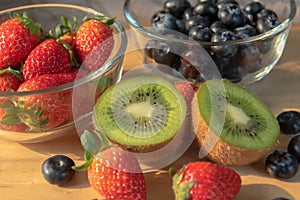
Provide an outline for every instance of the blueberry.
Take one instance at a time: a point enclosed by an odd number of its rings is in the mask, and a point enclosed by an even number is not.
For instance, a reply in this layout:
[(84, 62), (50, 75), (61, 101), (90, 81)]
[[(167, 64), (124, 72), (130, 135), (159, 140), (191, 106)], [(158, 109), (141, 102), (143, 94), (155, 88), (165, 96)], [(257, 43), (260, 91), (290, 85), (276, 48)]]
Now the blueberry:
[(168, 43), (166, 42), (160, 41), (156, 41), (156, 43), (154, 47), (152, 49), (152, 57), (157, 63), (170, 66), (170, 67), (175, 69), (178, 70), (180, 66), (181, 60), (180, 56), (174, 52), (172, 52), (170, 47)]
[(177, 31), (178, 29), (176, 22), (176, 17), (175, 17), (171, 14), (164, 11), (157, 11), (153, 16), (151, 21), (152, 25), (152, 27), (159, 29), (162, 29), (162, 34), (164, 31), (164, 29), (173, 30)]
[(41, 166), (42, 173), (46, 181), (47, 181), (51, 184), (60, 185), (62, 185), (70, 181), (73, 177), (75, 173), (75, 172), (72, 168), (75, 164), (73, 160), (66, 156), (62, 155), (56, 155), (46, 159), (42, 164), (42, 168)]
[(209, 1), (205, 1), (207, 2), (199, 2), (199, 3), (195, 5), (194, 9), (194, 13), (197, 15), (205, 16), (214, 21), (217, 20), (218, 16), (218, 7), (213, 3)]
[(153, 58), (153, 53), (152, 51), (153, 49), (156, 45), (156, 40), (148, 40), (145, 46), (144, 52), (146, 56), (151, 57), (149, 58)]
[(189, 36), (193, 39), (197, 41), (209, 42), (211, 41), (212, 33), (211, 29), (207, 27), (203, 28), (202, 26), (194, 26), (196, 27), (192, 27), (189, 32)]
[(182, 17), (183, 20), (189, 20), (193, 15), (194, 17), (193, 7), (189, 7), (191, 8), (186, 9), (183, 14)]
[(268, 17), (266, 18), (258, 18), (256, 25), (257, 29), (259, 33), (263, 33), (268, 31), (274, 28), (280, 24), (281, 23), (278, 19), (270, 18), (272, 17)]
[(244, 15), (241, 9), (238, 5), (230, 3), (226, 4), (219, 9), (218, 14), (219, 19), (230, 27), (233, 28), (240, 26), (242, 26), (244, 23)]
[(234, 29), (234, 33), (238, 35), (241, 34), (245, 34), (249, 36), (250, 37), (255, 36), (256, 34), (256, 29), (252, 26), (248, 24), (243, 25), (245, 26), (238, 27)]
[(248, 19), (253, 23), (255, 23), (257, 20), (257, 14), (262, 11), (265, 7), (264, 6), (261, 2), (257, 1), (253, 2), (251, 2), (246, 5), (244, 9), (245, 12)]
[[(238, 46), (233, 44), (219, 44), (221, 45), (216, 45), (211, 47), (212, 51), (218, 56), (223, 57), (230, 57), (234, 56), (237, 52), (238, 48)], [(213, 34), (212, 37), (211, 41), (214, 42), (223, 42), (235, 40), (237, 39), (235, 35), (232, 31), (228, 30), (222, 30)]]
[(274, 178), (281, 179), (287, 179), (291, 178), (297, 173), (299, 164), (298, 161), (295, 156), (287, 152), (286, 152), (279, 150), (275, 150), (275, 151), (268, 155), (268, 156), (265, 161), (266, 172), (272, 177)]
[(292, 134), (296, 134), (300, 132), (300, 113), (297, 111), (291, 110), (289, 111), (285, 111), (279, 114), (277, 117), (278, 122), (281, 130), (283, 134), (292, 135)]
[(199, 0), (199, 2), (210, 2), (215, 4), (219, 1), (217, 0)]
[(238, 53), (235, 56), (236, 60), (235, 58), (236, 63), (234, 64), (242, 66), (248, 71), (246, 72), (252, 73), (260, 69), (260, 53), (259, 49), (255, 44), (251, 44), (247, 43), (248, 44), (241, 44), (239, 47)]
[(219, 9), (221, 9), (221, 7), (225, 6), (227, 4), (232, 4), (239, 5), (239, 3), (235, 0), (219, 0), (216, 4)]
[(188, 32), (192, 27), (196, 26), (209, 27), (210, 25), (210, 21), (205, 17), (199, 15), (195, 15), (193, 16), (189, 19), (185, 21), (185, 28)]
[(257, 14), (257, 19), (261, 19), (270, 18), (273, 20), (278, 19), (278, 17), (276, 13), (272, 10), (268, 9), (263, 9), (258, 13)]
[(228, 30), (228, 26), (223, 22), (220, 21), (216, 21), (212, 23), (210, 27), (210, 29), (214, 32), (216, 32), (222, 30)]
[(298, 136), (295, 136), (289, 141), (287, 149), (289, 153), (290, 153), (295, 156), (298, 160), (299, 164), (300, 162), (300, 135), (296, 135)]
[(189, 1), (185, 0), (167, 0), (164, 4), (164, 9), (168, 12), (169, 12), (173, 15), (179, 18), (181, 18), (183, 14), (186, 9), (191, 7), (191, 5)]

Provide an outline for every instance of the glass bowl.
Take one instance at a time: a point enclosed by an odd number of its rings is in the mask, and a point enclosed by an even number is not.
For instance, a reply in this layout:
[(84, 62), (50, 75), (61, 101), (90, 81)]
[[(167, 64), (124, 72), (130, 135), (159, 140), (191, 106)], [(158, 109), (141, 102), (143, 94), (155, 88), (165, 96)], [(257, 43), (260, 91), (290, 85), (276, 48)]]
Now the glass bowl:
[[(261, 79), (269, 73), (278, 62), (284, 50), (292, 22), (296, 12), (296, 6), (294, 0), (260, 0), (266, 8), (275, 11), (281, 23), (273, 29), (257, 35), (247, 38), (224, 42), (196, 42), (203, 46), (209, 53), (211, 57), (216, 64), (222, 77), (241, 84), (249, 84)], [(124, 15), (127, 20), (136, 33), (136, 43), (141, 49), (160, 48), (165, 52), (168, 45), (172, 43), (176, 43), (190, 45), (194, 45), (195, 41), (188, 36), (178, 32), (151, 27), (151, 18), (159, 11), (163, 10), (165, 0), (126, 0), (123, 8)], [(238, 49), (233, 55), (216, 56), (216, 53), (212, 53), (212, 49), (219, 49), (225, 47)], [(186, 70), (190, 63), (186, 63), (182, 57), (176, 67), (186, 76)], [(200, 82), (204, 80), (201, 75), (192, 73), (192, 81)], [(150, 42), (158, 39), (163, 40), (166, 45), (164, 47)], [(243, 7), (254, 0), (236, 0)], [(148, 63), (152, 59), (150, 54), (145, 53), (145, 59)], [(192, 7), (200, 1), (196, 0), (190, 0)], [(191, 51), (185, 55), (190, 57)], [(144, 43), (145, 37), (149, 42)]]
[[(0, 97), (2, 108), (0, 108), (1, 119), (0, 124), (0, 138), (21, 143), (32, 143), (41, 142), (62, 136), (68, 134), (76, 134), (80, 131), (91, 126), (91, 116), (95, 100), (108, 87), (119, 81), (122, 75), (124, 54), (127, 46), (127, 37), (121, 24), (117, 20), (111, 26), (113, 33), (114, 45), (110, 55), (103, 65), (95, 70), (87, 72), (81, 67), (78, 68), (77, 75), (75, 81), (69, 83), (46, 89), (33, 91), (21, 92), (1, 92)], [(90, 18), (104, 14), (90, 8), (67, 4), (35, 4), (26, 6), (17, 7), (0, 11), (0, 24), (11, 17), (13, 13), (18, 13), (22, 15), (26, 11), (30, 18), (37, 23), (42, 25), (45, 32), (55, 29), (56, 25), (62, 23), (61, 16), (64, 16), (72, 22), (73, 17), (76, 17), (78, 25), (82, 24), (82, 19), (86, 16)], [(48, 99), (49, 104), (43, 107), (42, 104), (37, 103), (27, 107), (27, 108), (36, 106), (36, 113), (42, 113), (39, 119), (43, 119), (43, 115), (47, 113), (58, 114), (57, 119), (62, 115), (65, 117), (63, 122), (50, 126), (46, 126), (51, 122), (49, 117), (45, 122), (46, 124), (32, 130), (22, 123), (11, 125), (2, 122), (7, 110), (4, 105), (7, 103), (14, 105), (10, 109), (16, 108), (14, 102), (24, 103), (35, 98), (35, 102), (39, 102), (39, 99)], [(58, 104), (50, 100), (57, 98), (60, 100)], [(49, 106), (52, 102), (53, 106)]]

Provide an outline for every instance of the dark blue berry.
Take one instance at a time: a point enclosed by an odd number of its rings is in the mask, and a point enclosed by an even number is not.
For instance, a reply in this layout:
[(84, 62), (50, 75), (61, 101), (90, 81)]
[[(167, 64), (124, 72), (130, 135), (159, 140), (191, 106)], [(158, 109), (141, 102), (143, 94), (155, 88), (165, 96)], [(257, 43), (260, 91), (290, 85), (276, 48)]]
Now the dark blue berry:
[(293, 155), (297, 158), (299, 163), (300, 163), (300, 135), (296, 135), (298, 136), (295, 136), (289, 141), (287, 149), (289, 153)]
[(268, 156), (265, 161), (266, 172), (270, 175), (269, 176), (274, 178), (281, 179), (289, 179), (291, 178), (297, 173), (299, 164), (298, 161), (295, 156), (287, 152), (286, 152), (279, 150), (275, 150), (274, 152), (269, 155)]
[(226, 4), (219, 9), (218, 16), (220, 20), (230, 27), (233, 28), (244, 25), (244, 15), (241, 9), (238, 5), (230, 3)]
[(187, 34), (187, 32), (185, 28), (185, 21), (182, 19), (176, 19), (176, 21), (175, 22), (178, 28), (178, 31), (184, 34)]
[(183, 20), (189, 20), (193, 15), (194, 17), (193, 7), (189, 7), (191, 8), (186, 9), (183, 14), (182, 17)]
[(210, 2), (215, 4), (219, 1), (217, 0), (199, 0), (199, 2)]
[(62, 185), (70, 181), (73, 177), (75, 173), (75, 172), (72, 168), (72, 166), (76, 166), (73, 160), (66, 156), (62, 155), (56, 155), (47, 159), (42, 163), (42, 167), (41, 168), (43, 176), (47, 182), (51, 184), (60, 185)]
[(210, 28), (213, 32), (217, 32), (223, 30), (228, 30), (228, 26), (223, 22), (219, 21), (216, 21), (212, 23), (210, 27)]
[(173, 30), (177, 31), (178, 29), (176, 22), (176, 17), (175, 17), (171, 14), (164, 11), (159, 11), (155, 13), (152, 18), (152, 27), (156, 28), (163, 33), (166, 30)]
[(249, 36), (250, 37), (255, 36), (257, 34), (256, 29), (252, 26), (248, 24), (243, 25), (245, 26), (238, 27), (234, 29), (234, 33), (238, 35), (243, 34), (245, 34)]
[(153, 53), (152, 51), (153, 49), (156, 45), (156, 40), (148, 40), (145, 46), (144, 52), (146, 56), (151, 57), (149, 58), (153, 58)]
[(219, 9), (221, 9), (221, 7), (225, 6), (227, 4), (232, 4), (239, 5), (239, 3), (235, 0), (219, 0), (216, 4)]
[(263, 33), (268, 31), (278, 26), (281, 22), (277, 19), (271, 18), (272, 17), (268, 17), (266, 18), (258, 18), (257, 22), (256, 23), (257, 30), (259, 33)]
[(199, 15), (195, 15), (193, 16), (189, 19), (185, 21), (185, 28), (188, 32), (192, 27), (196, 26), (209, 27), (210, 25), (210, 21), (205, 17)]
[(184, 12), (187, 8), (191, 7), (191, 5), (189, 1), (185, 0), (167, 0), (164, 4), (164, 9), (168, 12), (169, 12), (173, 15), (179, 18), (181, 18)]
[(289, 111), (285, 111), (279, 114), (277, 117), (278, 122), (281, 130), (283, 134), (292, 135), (292, 134), (296, 134), (300, 132), (300, 113), (297, 111), (291, 110)]
[(252, 73), (260, 69), (260, 58), (259, 60), (260, 53), (259, 49), (255, 44), (251, 44), (247, 43), (248, 44), (241, 44), (239, 47), (238, 53), (235, 56), (235, 64), (237, 65), (244, 66), (242, 67), (248, 71), (246, 72)]
[(212, 33), (213, 33), (210, 28), (206, 27), (203, 28), (202, 26), (194, 26), (196, 27), (192, 27), (189, 32), (189, 37), (190, 37), (195, 40), (198, 41), (206, 42), (210, 42), (211, 41)]
[(207, 1), (205, 2), (199, 2), (199, 3), (195, 5), (194, 9), (194, 13), (197, 15), (205, 16), (209, 18), (210, 20), (214, 21), (218, 19), (218, 7), (214, 3)]
[(257, 14), (262, 11), (261, 10), (265, 8), (263, 4), (261, 2), (257, 1), (253, 2), (251, 2), (246, 5), (244, 9), (245, 12), (248, 19), (253, 23), (255, 23), (257, 20)]
[[(234, 44), (220, 44), (211, 47), (212, 51), (220, 57), (232, 57), (237, 53), (238, 49), (238, 45)], [(232, 41), (237, 39), (235, 34), (232, 31), (228, 30), (224, 30), (226, 31), (221, 30), (213, 34), (212, 37), (211, 41), (214, 42), (221, 42)]]
[(156, 41), (156, 43), (154, 47), (152, 49), (152, 57), (157, 63), (169, 66), (174, 69), (178, 70), (180, 66), (181, 60), (180, 56), (171, 50), (171, 48), (167, 42), (161, 41)]

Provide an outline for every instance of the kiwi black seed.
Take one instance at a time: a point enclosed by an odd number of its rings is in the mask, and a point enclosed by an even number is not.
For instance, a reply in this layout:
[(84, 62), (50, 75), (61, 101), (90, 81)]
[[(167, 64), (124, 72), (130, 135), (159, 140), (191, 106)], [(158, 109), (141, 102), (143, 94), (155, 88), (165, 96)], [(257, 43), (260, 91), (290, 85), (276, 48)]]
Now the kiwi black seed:
[(248, 90), (239, 85), (226, 80), (219, 79), (217, 80), (210, 80), (201, 85), (197, 94), (197, 98), (200, 115), (200, 124), (197, 133), (197, 139), (202, 149), (211, 160), (226, 165), (243, 165), (252, 163), (258, 160), (265, 155), (277, 143), (280, 131), (278, 123), (274, 115), (263, 101), (258, 97)]
[(123, 80), (117, 84), (107, 89), (97, 101), (94, 110), (94, 121), (96, 125), (111, 141), (136, 152), (147, 152), (152, 151), (168, 143), (176, 134), (179, 130), (185, 118), (186, 112), (186, 104), (184, 98), (174, 85), (161, 77), (147, 76), (140, 76)]

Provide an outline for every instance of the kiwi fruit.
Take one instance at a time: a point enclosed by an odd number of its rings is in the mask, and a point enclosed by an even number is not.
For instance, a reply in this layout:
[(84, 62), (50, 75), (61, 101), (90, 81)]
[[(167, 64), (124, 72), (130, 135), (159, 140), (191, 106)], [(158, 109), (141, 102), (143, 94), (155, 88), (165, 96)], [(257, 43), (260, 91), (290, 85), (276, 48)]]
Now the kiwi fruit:
[(101, 131), (114, 143), (116, 143), (129, 150), (135, 152), (148, 152), (153, 151), (162, 147), (168, 143), (174, 137), (181, 127), (185, 118), (187, 109), (184, 98), (176, 87), (171, 83), (162, 77), (148, 76), (140, 76), (126, 79), (125, 79), (106, 90), (97, 101), (94, 108), (93, 120), (97, 128)]
[(250, 164), (257, 161), (267, 154), (278, 142), (279, 135), (280, 131), (278, 123), (274, 115), (263, 101), (258, 97), (248, 90), (237, 84), (224, 79), (215, 79), (207, 81), (201, 85), (196, 95), (200, 114), (199, 119), (199, 124), (196, 135), (197, 141), (201, 148), (199, 154), (206, 156), (211, 160), (220, 164), (234, 166)]

